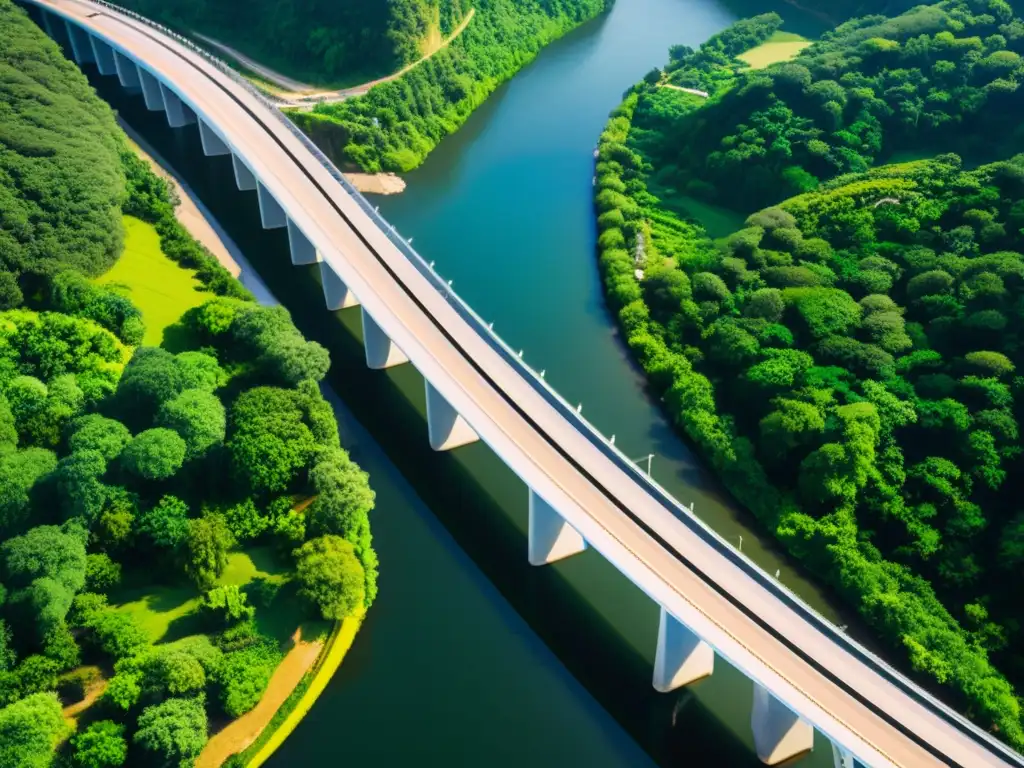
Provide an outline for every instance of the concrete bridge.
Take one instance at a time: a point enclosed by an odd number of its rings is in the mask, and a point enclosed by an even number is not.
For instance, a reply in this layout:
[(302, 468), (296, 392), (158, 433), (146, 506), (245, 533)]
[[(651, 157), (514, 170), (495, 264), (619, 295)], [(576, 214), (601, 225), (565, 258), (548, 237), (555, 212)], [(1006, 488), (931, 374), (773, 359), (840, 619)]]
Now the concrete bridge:
[(23, 0), (39, 23), (80, 65), (90, 64), (141, 96), (150, 110), (165, 112), (170, 126), (199, 131), (205, 155), (230, 155), (239, 189), (256, 191), (263, 228), (287, 228), (293, 264), (319, 264), (326, 309), (361, 307), (367, 366), (380, 369), (411, 362), (425, 377), (430, 445), (445, 451), (482, 438), (529, 487), (528, 562), (540, 566), (593, 547), (661, 607), (653, 686), (669, 692), (711, 674), (718, 655), (748, 676), (755, 692), (750, 724), (758, 756), (771, 766), (811, 751), (816, 728), (831, 741), (836, 767), (1024, 766), (1024, 759), (928, 695), (842, 633), (716, 535), (642, 473), (511, 352), (279, 111), (229, 68), (166, 29), (107, 4), (85, 0)]

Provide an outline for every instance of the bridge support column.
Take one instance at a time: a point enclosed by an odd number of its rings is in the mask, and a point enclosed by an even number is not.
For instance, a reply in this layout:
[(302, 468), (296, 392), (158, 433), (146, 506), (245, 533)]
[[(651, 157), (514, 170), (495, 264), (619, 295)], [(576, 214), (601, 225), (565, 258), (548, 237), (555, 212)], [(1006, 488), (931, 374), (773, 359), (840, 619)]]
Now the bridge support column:
[(160, 87), (163, 103), (163, 107), (166, 113), (169, 124), (171, 128), (178, 128), (183, 127), (195, 122), (196, 118), (194, 113), (185, 105), (176, 93), (161, 82)]
[(445, 398), (429, 382), (425, 380), (428, 432), (430, 444), (435, 451), (447, 451), (476, 441), (480, 438), (475, 431)]
[(362, 308), (362, 323), (367, 365), (372, 369), (385, 369), (397, 365), (408, 362), (408, 358), (392, 341), (377, 324), (364, 308)]
[(93, 54), (93, 58), (101, 75), (115, 75), (117, 72), (114, 51), (112, 47), (102, 40), (90, 34), (89, 39)]
[(284, 210), (269, 191), (261, 184), (257, 185), (259, 207), (262, 227), (265, 229), (275, 229), (284, 227), (288, 224), (288, 219)]
[(89, 39), (88, 33), (68, 20), (64, 21), (69, 39), (73, 57), (77, 63), (82, 64), (89, 62), (95, 62), (95, 57)]
[(307, 265), (320, 262), (322, 259), (317, 249), (292, 220), (288, 219), (287, 224), (292, 264), (297, 266), (302, 265)]
[(52, 14), (43, 8), (39, 8), (44, 30), (50, 38), (56, 40), (54, 24), (52, 18)]
[(755, 682), (751, 722), (756, 750), (761, 761), (768, 765), (775, 765), (812, 751), (814, 730), (812, 725), (802, 719), (776, 698), (764, 687)]
[(358, 299), (327, 262), (321, 260), (320, 267), (321, 280), (327, 309), (332, 311), (360, 305)]
[(159, 79), (145, 68), (139, 65), (138, 71), (145, 103), (148, 111), (163, 111), (164, 105)]
[(856, 759), (851, 752), (847, 749), (838, 745), (833, 742), (832, 746), (835, 768), (868, 768), (865, 764)]
[(198, 122), (200, 134), (204, 155), (209, 156), (216, 156), (230, 154), (231, 150), (226, 143), (203, 119), (199, 118)]
[(257, 187), (257, 180), (253, 173), (238, 156), (233, 154), (232, 160), (236, 184), (239, 190), (244, 191), (255, 190)]
[(141, 84), (139, 70), (134, 61), (119, 52), (114, 51), (115, 67), (120, 84), (127, 89), (136, 91), (141, 88)]
[(653, 687), (660, 692), (669, 692), (711, 675), (714, 668), (714, 650), (673, 616), (662, 606), (660, 610), (659, 628), (653, 679)]
[(529, 497), (528, 549), (528, 560), (531, 565), (545, 565), (584, 551), (587, 545), (583, 537), (558, 514), (556, 510), (534, 491), (530, 488)]

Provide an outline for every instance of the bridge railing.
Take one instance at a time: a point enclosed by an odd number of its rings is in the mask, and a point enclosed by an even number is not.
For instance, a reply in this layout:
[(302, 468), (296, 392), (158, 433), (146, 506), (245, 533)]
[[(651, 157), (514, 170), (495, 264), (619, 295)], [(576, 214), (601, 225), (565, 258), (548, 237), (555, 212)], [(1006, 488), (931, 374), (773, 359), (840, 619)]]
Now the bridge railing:
[(184, 36), (140, 14), (104, 0), (90, 0), (94, 3), (131, 18), (171, 38), (201, 57), (260, 101), (305, 147), (342, 187), (396, 247), (433, 285), (493, 349), (516, 370), (553, 406), (613, 462), (636, 479), (664, 507), (692, 531), (792, 609), (800, 613), (835, 642), (919, 702), (1020, 765), (1024, 766), (1024, 758), (936, 699), (851, 638), (719, 535), (637, 465), (593, 425), (515, 352), (459, 295), (428, 261), (422, 257), (343, 175), (329, 158), (281, 111), (273, 98), (258, 88), (230, 65)]

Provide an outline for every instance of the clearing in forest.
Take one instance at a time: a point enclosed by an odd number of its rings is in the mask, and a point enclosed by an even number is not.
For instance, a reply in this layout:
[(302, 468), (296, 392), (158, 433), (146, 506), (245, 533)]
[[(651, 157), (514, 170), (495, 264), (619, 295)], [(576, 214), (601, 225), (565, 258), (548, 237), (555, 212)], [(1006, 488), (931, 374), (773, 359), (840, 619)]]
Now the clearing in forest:
[(804, 49), (810, 46), (813, 42), (800, 35), (788, 32), (776, 31), (764, 43), (749, 50), (737, 57), (752, 69), (761, 69), (773, 64), (789, 60), (795, 57)]
[(152, 225), (130, 216), (123, 216), (126, 234), (124, 251), (112, 268), (94, 282), (113, 288), (128, 298), (141, 310), (146, 327), (143, 345), (159, 346), (163, 340), (165, 328), (177, 321), (185, 311), (210, 299), (211, 295), (200, 290), (201, 286), (191, 271), (181, 267), (162, 252), (159, 235)]
[[(203, 631), (202, 620), (198, 612), (201, 596), (198, 590), (188, 582), (172, 585), (147, 583), (141, 574), (126, 574), (125, 585), (111, 594), (110, 601), (117, 611), (128, 613), (147, 633), (151, 643), (166, 642)], [(227, 566), (215, 585), (220, 586), (235, 585), (243, 588), (258, 578), (282, 586), (290, 579), (291, 569), (270, 547), (257, 546), (229, 553)], [(305, 618), (302, 607), (290, 590), (283, 588), (268, 606), (257, 605), (257, 625), (262, 632), (281, 640), (288, 638)], [(133, 584), (132, 575), (138, 578)]]

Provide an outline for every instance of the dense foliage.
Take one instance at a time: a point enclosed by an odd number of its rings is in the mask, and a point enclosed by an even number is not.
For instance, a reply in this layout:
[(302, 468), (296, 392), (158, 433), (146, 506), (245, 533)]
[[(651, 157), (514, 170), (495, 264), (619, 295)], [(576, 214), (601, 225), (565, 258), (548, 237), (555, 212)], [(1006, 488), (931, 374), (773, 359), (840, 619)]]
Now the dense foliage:
[[(0, 309), (0, 766), (50, 765), (60, 743), (62, 764), (85, 766), (146, 765), (190, 766), (206, 742), (208, 720), (238, 717), (257, 705), (283, 655), (282, 636), (267, 629), (273, 606), (300, 605), (291, 619), (340, 617), (364, 610), (374, 600), (377, 570), (367, 519), (375, 500), (367, 479), (341, 447), (335, 415), (318, 388), (330, 364), (326, 349), (303, 338), (284, 309), (260, 306), (177, 222), (171, 190), (126, 148), (121, 134), (80, 75), (23, 15), (0, 0), (0, 69), (25, 66), (47, 89), (7, 78), (0, 87), (1, 125), (20, 132), (0, 149), (0, 215), (0, 292), (15, 308)], [(164, 337), (169, 348), (142, 347), (142, 315), (130, 300), (88, 280), (118, 257), (122, 213), (153, 223), (164, 251), (218, 296), (188, 312)], [(319, 493), (318, 514), (346, 554), (346, 581), (336, 585), (328, 611), (320, 588), (305, 601), (294, 571), (307, 529), (304, 507)], [(194, 595), (193, 633), (168, 643), (123, 606), (122, 583)], [(239, 545), (281, 554), (283, 572), (237, 584), (221, 584)], [(110, 679), (79, 732), (70, 739), (60, 705), (82, 700), (99, 680), (99, 669)], [(52, 188), (17, 185), (35, 175), (32, 164), (14, 165), (14, 148), (34, 143), (36, 160), (54, 159), (41, 175)], [(87, 167), (60, 153), (87, 145), (94, 157)], [(108, 148), (117, 170), (109, 179), (104, 165)], [(24, 238), (24, 250), (9, 247), (11, 233)], [(108, 225), (109, 241), (89, 234)], [(68, 146), (44, 145), (39, 136)]]
[(287, 0), (259, 0), (248, 5), (244, 14), (239, 14), (236, 6), (211, 0), (126, 0), (125, 6), (186, 32), (197, 31), (216, 37), (260, 61), (312, 82), (331, 82), (339, 79), (350, 80), (353, 75), (368, 77), (389, 73), (419, 58), (422, 44), (433, 24), (442, 36), (455, 26), (459, 11), (455, 0)]
[[(666, 72), (671, 82), (709, 91), (709, 100), (658, 86), (660, 74), (634, 89), (602, 135), (597, 167), (599, 246), (607, 293), (632, 348), (676, 423), (707, 457), (731, 490), (798, 558), (851, 602), (924, 682), (947, 686), (965, 712), (1019, 748), (1024, 745), (1020, 706), (1012, 685), (1024, 681), (1024, 639), (1012, 575), (1024, 556), (1024, 519), (1019, 506), (1021, 310), (1024, 305), (1024, 157), (1006, 151), (1016, 137), (1024, 25), (1001, 0), (957, 0), (914, 9), (897, 18), (871, 17), (846, 23), (791, 61), (748, 72), (734, 57), (777, 23), (767, 15), (716, 37), (698, 51), (674, 48)], [(735, 233), (715, 242), (686, 213), (688, 196), (715, 200), (751, 214)], [(879, 166), (896, 151), (912, 150), (928, 159)], [(991, 161), (970, 167), (951, 148)]]
[[(318, 105), (313, 112), (295, 112), (290, 117), (335, 158), (368, 171), (407, 171), (419, 165), (444, 136), (455, 131), (495, 88), (532, 59), (544, 45), (604, 10), (607, 0), (560, 0), (554, 3), (537, 0), (482, 0), (471, 5), (477, 9), (473, 20), (452, 44), (398, 79), (373, 87), (366, 95), (334, 103)], [(469, 10), (469, 0), (459, 0), (460, 12)]]
[[(65, 264), (89, 275), (97, 275), (111, 266), (122, 248), (121, 202), (124, 196), (124, 177), (119, 157), (124, 142), (118, 135), (111, 110), (92, 91), (85, 78), (36, 27), (22, 11), (6, 0), (0, 4), (0, 151), (0, 273), (46, 272)], [(0, 275), (0, 310), (21, 304), (9, 281)]]

